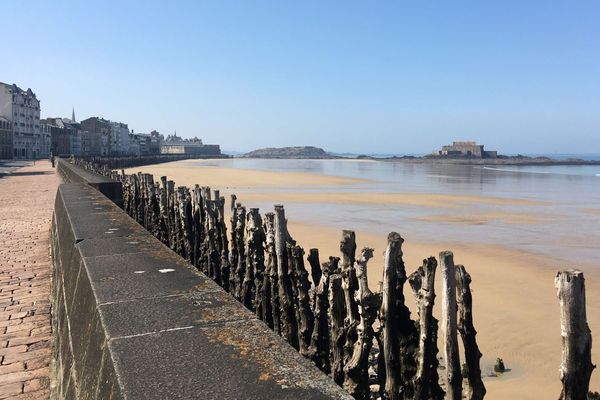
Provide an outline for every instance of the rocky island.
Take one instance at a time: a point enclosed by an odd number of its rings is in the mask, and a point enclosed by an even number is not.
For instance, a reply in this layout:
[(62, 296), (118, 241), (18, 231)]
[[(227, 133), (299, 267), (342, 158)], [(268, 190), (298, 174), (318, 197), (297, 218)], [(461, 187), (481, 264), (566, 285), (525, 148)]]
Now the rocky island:
[(239, 157), (248, 158), (278, 158), (285, 159), (289, 158), (300, 159), (306, 158), (307, 159), (327, 159), (340, 158), (326, 152), (326, 151), (321, 148), (310, 146), (296, 146), (294, 147), (265, 148), (254, 150)]

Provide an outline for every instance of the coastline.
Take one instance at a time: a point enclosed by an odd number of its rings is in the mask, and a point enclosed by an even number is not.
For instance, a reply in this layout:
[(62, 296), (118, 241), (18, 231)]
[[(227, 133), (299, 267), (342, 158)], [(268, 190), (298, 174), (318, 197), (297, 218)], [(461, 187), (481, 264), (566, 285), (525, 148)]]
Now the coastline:
[(303, 160), (340, 160), (363, 161), (397, 162), (415, 164), (442, 164), (492, 166), (513, 166), (517, 165), (524, 166), (600, 166), (600, 160), (590, 160), (570, 158), (564, 159), (555, 159), (547, 157), (505, 156), (500, 156), (497, 158), (480, 158), (458, 157), (436, 156), (403, 156), (381, 157), (367, 156), (361, 155), (353, 157), (349, 157), (333, 155), (321, 156), (316, 157), (311, 155), (301, 156), (280, 156), (276, 155), (268, 156), (259, 156), (239, 155), (232, 158), (246, 159), (267, 160), (282, 160), (286, 159)]
[[(503, 358), (510, 372), (497, 378), (485, 378), (489, 399), (521, 398), (534, 399), (556, 396), (561, 391), (558, 371), (561, 353), (559, 309), (553, 282), (556, 270), (575, 265), (555, 253), (543, 254), (475, 240), (461, 241), (451, 236), (436, 235), (432, 240), (413, 239), (411, 226), (401, 219), (388, 223), (405, 236), (404, 257), (408, 274), (419, 266), (423, 258), (447, 249), (454, 251), (456, 263), (463, 263), (473, 278), (475, 328), (479, 331), (478, 340), (483, 354), (482, 369), (487, 374), (497, 356)], [(371, 208), (392, 204), (424, 210), (430, 207), (447, 211), (439, 216), (421, 218), (433, 223), (450, 223), (459, 229), (466, 224), (487, 225), (493, 219), (505, 220), (509, 224), (524, 227), (544, 222), (534, 213), (500, 211), (500, 207), (548, 207), (544, 202), (479, 195), (457, 195), (422, 193), (343, 193), (345, 186), (365, 181), (320, 174), (242, 169), (204, 164), (190, 165), (190, 161), (129, 169), (128, 173), (140, 171), (154, 174), (155, 179), (164, 174), (181, 186), (207, 185), (220, 190), (227, 200), (225, 210), (229, 210), (229, 193), (238, 194), (238, 201), (248, 207), (273, 205), (279, 202), (297, 208), (326, 204), (332, 206), (358, 204), (368, 213)], [(331, 255), (338, 255), (341, 229), (333, 227), (316, 215), (299, 215), (291, 210), (288, 215), (290, 235), (307, 251), (312, 247), (319, 247), (321, 262)], [(355, 219), (361, 216), (348, 215), (346, 228), (356, 230), (358, 249), (367, 246), (375, 248), (375, 258), (370, 262), (368, 275), (371, 289), (375, 291), (382, 272), (382, 253), (385, 248), (385, 234), (358, 227)], [(600, 269), (590, 263), (576, 266), (586, 273), (588, 320), (592, 332), (600, 331)], [(410, 289), (407, 284), (404, 289), (408, 307), (415, 311)], [(473, 214), (465, 220), (454, 214), (457, 209), (467, 210)], [(495, 208), (484, 214), (476, 214), (472, 209), (479, 206)], [(594, 374), (590, 386), (597, 389), (600, 385), (600, 376)], [(592, 360), (600, 360), (600, 350), (592, 347)], [(312, 188), (321, 190), (327, 186), (326, 192), (306, 193), (303, 189)], [(438, 278), (437, 302), (441, 298)], [(595, 215), (597, 210), (588, 209), (586, 213)], [(546, 218), (551, 219), (559, 215), (550, 213)]]

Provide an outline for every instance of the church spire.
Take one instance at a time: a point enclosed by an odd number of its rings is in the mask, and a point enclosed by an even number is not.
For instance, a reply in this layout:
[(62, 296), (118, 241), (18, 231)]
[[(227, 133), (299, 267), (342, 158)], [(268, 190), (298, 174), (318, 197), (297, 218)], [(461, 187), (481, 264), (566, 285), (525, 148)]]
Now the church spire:
[(71, 117), (72, 122), (76, 122), (75, 115), (74, 107), (73, 106), (72, 113), (72, 119)]

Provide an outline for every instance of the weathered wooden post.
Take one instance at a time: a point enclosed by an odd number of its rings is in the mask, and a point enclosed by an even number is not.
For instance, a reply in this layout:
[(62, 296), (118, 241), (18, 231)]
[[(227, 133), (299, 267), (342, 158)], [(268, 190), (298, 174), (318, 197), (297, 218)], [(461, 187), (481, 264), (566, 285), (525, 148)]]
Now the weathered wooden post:
[(299, 349), (296, 313), (294, 305), (294, 300), (291, 283), (289, 275), (289, 261), (287, 255), (286, 243), (289, 236), (287, 229), (287, 223), (285, 216), (283, 205), (275, 205), (275, 216), (274, 220), (275, 236), (275, 248), (277, 260), (277, 266), (279, 298), (281, 311), (282, 335), (295, 349)]
[(342, 255), (340, 264), (341, 268), (341, 273), (343, 280), (342, 286), (344, 291), (346, 311), (346, 318), (348, 319), (348, 323), (353, 323), (359, 319), (358, 312), (358, 308), (354, 296), (355, 291), (357, 288), (357, 281), (355, 267), (354, 268), (356, 247), (355, 232), (348, 230), (343, 230), (342, 235), (342, 239), (340, 243), (340, 251)]
[(219, 250), (217, 257), (215, 268), (215, 281), (227, 290), (227, 283), (229, 276), (231, 267), (229, 261), (229, 244), (227, 234), (227, 226), (224, 213), (225, 201), (225, 197), (220, 195), (220, 191), (214, 190), (215, 200), (214, 204), (216, 208), (217, 224), (217, 237), (220, 239), (218, 248)]
[(403, 240), (398, 233), (393, 232), (388, 235), (388, 242), (384, 259), (384, 264), (382, 294), (382, 302), (380, 310), (381, 336), (383, 347), (386, 373), (385, 392), (387, 397), (391, 400), (397, 400), (401, 398), (400, 393), (401, 388), (400, 359), (400, 345), (397, 319), (399, 311), (400, 300), (398, 296), (397, 284), (402, 254), (401, 247)]
[(315, 289), (314, 296), (314, 315), (315, 319), (313, 332), (311, 337), (310, 358), (320, 370), (327, 374), (331, 373), (330, 356), (330, 341), (329, 318), (329, 288), (330, 284), (329, 279), (330, 263), (324, 263), (320, 280)]
[(196, 184), (193, 191), (192, 201), (193, 211), (192, 218), (193, 216), (194, 236), (194, 265), (198, 268), (200, 267), (201, 247), (204, 238), (202, 208), (202, 204), (201, 191), (199, 185)]
[(237, 252), (237, 265), (232, 265), (232, 270), (230, 278), (230, 286), (235, 287), (231, 292), (238, 301), (243, 302), (242, 295), (243, 288), (242, 288), (244, 277), (246, 273), (246, 259), (244, 238), (246, 219), (246, 209), (238, 203), (236, 206), (236, 212), (237, 216), (236, 221), (236, 226), (231, 228), (235, 230), (235, 242), (230, 243)]
[(237, 279), (236, 281), (239, 253), (237, 245), (238, 241), (237, 237), (238, 235), (238, 222), (239, 218), (238, 213), (240, 210), (236, 205), (235, 201), (237, 196), (231, 194), (231, 215), (230, 219), (231, 225), (231, 249), (229, 257), (229, 261), (231, 266), (229, 278), (229, 290), (232, 295), (236, 298), (237, 288)]
[(308, 278), (308, 273), (305, 268), (304, 263), (304, 250), (298, 245), (292, 247), (292, 263), (295, 271), (298, 299), (298, 316), (299, 351), (303, 355), (309, 358), (310, 352), (311, 338), (314, 327), (314, 315), (311, 307), (310, 290), (310, 282)]
[(174, 189), (175, 185), (174, 181), (170, 180), (167, 183), (167, 207), (168, 219), (167, 223), (168, 231), (168, 244), (171, 249), (175, 250), (175, 235), (176, 235), (174, 226), (175, 222), (174, 199)]
[(441, 265), (442, 281), (442, 340), (446, 366), (445, 375), (447, 398), (451, 400), (461, 400), (462, 394), (462, 377), (460, 367), (460, 363), (457, 334), (457, 314), (455, 268), (453, 260), (453, 253), (450, 251), (442, 251), (439, 256)]
[(437, 342), (438, 321), (433, 316), (433, 310), (435, 298), (435, 294), (434, 285), (437, 262), (433, 256), (423, 261), (423, 265), (408, 278), (415, 297), (417, 306), (417, 311), (419, 318), (419, 349), (417, 355), (417, 370), (414, 380), (414, 400), (440, 400), (444, 398), (444, 392), (439, 384), (439, 378), (437, 369), (439, 365), (437, 358), (438, 351)]
[[(261, 217), (258, 208), (251, 208), (247, 216), (248, 221), (246, 225), (247, 229), (246, 242), (247, 247), (246, 252), (248, 258), (246, 274), (244, 281), (242, 295), (245, 301), (253, 301), (252, 307), (259, 318), (263, 317), (262, 316), (264, 298), (264, 292), (263, 288), (265, 271), (265, 257), (264, 252), (265, 234)], [(254, 286), (254, 299), (251, 299), (251, 287)], [(250, 279), (254, 280), (250, 284)]]
[(379, 297), (372, 293), (368, 287), (367, 270), (367, 264), (373, 255), (373, 248), (364, 248), (361, 252), (361, 257), (356, 263), (356, 276), (358, 280), (358, 290), (356, 294), (360, 319), (360, 323), (356, 326), (357, 335), (357, 339), (354, 345), (351, 358), (344, 367), (346, 378), (344, 381), (344, 388), (356, 399), (369, 399), (370, 393), (368, 366), (369, 357), (373, 342), (373, 337), (374, 333), (372, 325), (377, 317), (377, 313), (380, 306)]
[(471, 277), (466, 271), (463, 265), (456, 265), (457, 298), (458, 312), (459, 316), (458, 321), (458, 331), (460, 332), (465, 353), (465, 363), (468, 385), (467, 400), (482, 400), (487, 392), (481, 377), (480, 360), (482, 355), (478, 347), (476, 340), (476, 331), (473, 324), (472, 307), (472, 296), (470, 287)]
[(265, 293), (268, 289), (269, 291), (270, 306), (265, 305), (266, 308), (265, 313), (265, 321), (272, 319), (273, 329), (277, 334), (281, 335), (281, 327), (280, 308), (278, 284), (278, 276), (277, 257), (275, 249), (275, 230), (274, 213), (265, 213), (265, 231), (266, 237), (265, 244), (265, 248), (267, 256), (266, 261), (266, 266), (268, 282), (265, 282)]
[(311, 277), (315, 288), (319, 283), (321, 279), (321, 265), (319, 259), (319, 251), (316, 247), (309, 250), (309, 254), (307, 258), (311, 267)]
[(587, 323), (585, 292), (585, 281), (583, 272), (578, 270), (571, 269), (557, 272), (555, 283), (560, 304), (560, 315), (562, 346), (562, 360), (560, 368), (560, 377), (562, 384), (562, 389), (559, 400), (588, 400), (589, 383), (594, 366), (591, 361), (591, 351), (592, 343), (591, 332)]
[(259, 269), (263, 268), (264, 259), (262, 222), (257, 208), (251, 208), (246, 217), (244, 244), (244, 252), (246, 257), (244, 274), (241, 278), (240, 293), (241, 302), (249, 309), (254, 311), (255, 298), (257, 294), (255, 288), (255, 267), (260, 263)]
[(342, 276), (339, 274), (332, 274), (329, 278), (330, 284), (329, 299), (330, 341), (331, 363), (331, 371), (333, 379), (338, 385), (342, 386), (344, 381), (344, 347), (346, 336), (344, 325), (345, 312), (344, 311), (345, 304), (344, 293), (342, 286)]

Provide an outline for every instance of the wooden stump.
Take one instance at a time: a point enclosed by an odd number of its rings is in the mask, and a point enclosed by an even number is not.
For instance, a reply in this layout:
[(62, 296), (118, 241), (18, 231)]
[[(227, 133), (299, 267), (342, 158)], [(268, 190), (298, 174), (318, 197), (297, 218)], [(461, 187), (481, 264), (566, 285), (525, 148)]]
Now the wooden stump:
[(321, 371), (327, 374), (331, 373), (330, 351), (329, 304), (329, 288), (330, 264), (324, 262), (319, 282), (314, 291), (314, 328), (311, 337), (311, 344), (309, 353), (309, 357)]
[(408, 278), (415, 297), (417, 306), (417, 311), (419, 318), (419, 349), (417, 355), (417, 369), (414, 381), (414, 400), (440, 400), (444, 398), (444, 392), (439, 384), (438, 368), (439, 364), (437, 357), (438, 352), (437, 341), (438, 322), (433, 316), (433, 310), (435, 299), (435, 294), (434, 285), (437, 262), (433, 256), (423, 261), (423, 265)]
[(342, 286), (342, 276), (339, 274), (331, 274), (330, 279), (329, 304), (330, 336), (331, 362), (331, 373), (334, 380), (338, 385), (342, 386), (344, 381), (344, 349), (345, 339), (344, 320), (345, 316), (344, 307), (344, 294)]
[(457, 302), (459, 315), (458, 324), (458, 331), (460, 332), (465, 353), (465, 367), (468, 383), (468, 387), (466, 396), (468, 400), (482, 400), (487, 392), (481, 377), (480, 360), (482, 355), (478, 347), (476, 340), (476, 331), (473, 324), (472, 307), (472, 296), (470, 287), (471, 277), (466, 271), (463, 265), (456, 265)]
[(373, 248), (364, 248), (361, 252), (361, 257), (356, 263), (356, 275), (359, 287), (357, 293), (358, 312), (360, 317), (360, 321), (356, 328), (357, 335), (357, 339), (354, 344), (351, 358), (344, 367), (346, 378), (344, 381), (344, 388), (356, 399), (369, 399), (370, 394), (369, 377), (368, 373), (370, 352), (373, 344), (373, 339), (374, 333), (372, 325), (377, 317), (378, 310), (380, 306), (379, 297), (371, 292), (368, 286), (367, 271), (367, 265), (373, 254)]
[(310, 282), (308, 278), (308, 273), (305, 268), (304, 263), (304, 250), (298, 245), (292, 247), (292, 262), (295, 273), (296, 279), (297, 294), (298, 322), (299, 352), (304, 356), (309, 357), (310, 353), (311, 338), (314, 326), (314, 315), (311, 307), (310, 290)]
[(264, 308), (264, 319), (272, 328), (277, 334), (281, 335), (281, 327), (279, 307), (277, 265), (277, 259), (275, 247), (274, 213), (265, 213), (264, 229), (266, 237), (265, 242), (266, 261), (265, 262), (265, 282), (264, 286), (265, 294), (269, 297), (265, 299)]
[(457, 334), (457, 314), (455, 268), (453, 260), (453, 253), (449, 251), (442, 251), (439, 256), (441, 265), (442, 283), (442, 339), (445, 363), (446, 363), (445, 377), (447, 398), (451, 400), (461, 400), (462, 394), (462, 381)]
[(275, 205), (275, 212), (274, 225), (275, 231), (275, 249), (277, 260), (278, 290), (281, 314), (281, 325), (282, 335), (295, 349), (299, 349), (296, 313), (295, 306), (295, 300), (293, 295), (292, 286), (289, 274), (289, 263), (287, 249), (287, 243), (289, 236), (287, 229), (287, 223), (285, 216), (283, 205)]
[(589, 383), (594, 366), (591, 361), (591, 349), (592, 343), (591, 332), (587, 323), (585, 292), (585, 279), (582, 271), (570, 269), (556, 273), (555, 284), (560, 304), (560, 316), (562, 347), (562, 360), (559, 372), (562, 385), (560, 400), (586, 400), (588, 395)]

